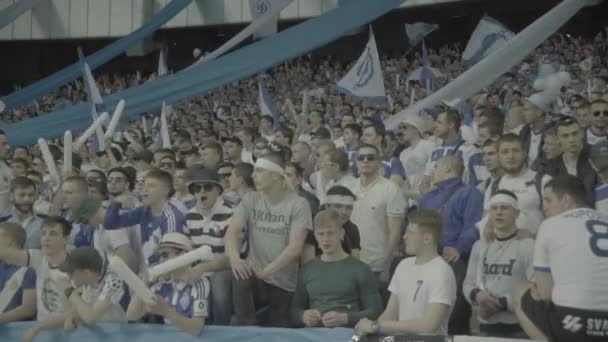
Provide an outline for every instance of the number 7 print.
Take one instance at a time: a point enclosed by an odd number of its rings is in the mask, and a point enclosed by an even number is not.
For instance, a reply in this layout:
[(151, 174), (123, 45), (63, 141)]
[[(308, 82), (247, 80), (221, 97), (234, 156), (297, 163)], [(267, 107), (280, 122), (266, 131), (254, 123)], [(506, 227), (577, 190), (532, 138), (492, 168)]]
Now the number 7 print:
[(423, 283), (423, 280), (418, 280), (416, 286), (417, 286), (416, 289), (413, 299), (413, 301), (416, 301), (417, 295)]

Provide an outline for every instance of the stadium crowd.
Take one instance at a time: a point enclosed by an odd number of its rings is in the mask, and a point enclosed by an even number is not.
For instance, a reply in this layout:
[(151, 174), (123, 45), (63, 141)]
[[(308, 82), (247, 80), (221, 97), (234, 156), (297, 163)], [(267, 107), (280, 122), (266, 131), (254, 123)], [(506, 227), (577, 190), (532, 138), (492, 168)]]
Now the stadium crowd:
[[(419, 333), (534, 338), (561, 341), (601, 341), (608, 337), (608, 169), (608, 32), (601, 32), (592, 40), (555, 35), (491, 86), (470, 99), (447, 99), (444, 104), (405, 118), (396, 131), (387, 130), (381, 122), (428, 94), (424, 83), (407, 80), (408, 72), (420, 65), (421, 54), (413, 52), (381, 61), (389, 105), (370, 104), (358, 98), (337, 94), (335, 84), (349, 68), (329, 58), (316, 61), (308, 55), (270, 69), (265, 80), (280, 117), (261, 115), (255, 79), (246, 79), (173, 106), (169, 119), (171, 148), (163, 147), (158, 116), (149, 113), (106, 141), (101, 151), (91, 141), (72, 155), (72, 170), (62, 172), (62, 141), (49, 145), (62, 181), (51, 178), (38, 146), (10, 146), (3, 132), (0, 141), (0, 322), (37, 320), (22, 339), (29, 342), (42, 331), (58, 327), (71, 331), (89, 323), (134, 321), (172, 324), (193, 336), (203, 332), (205, 324), (286, 327), (353, 327), (357, 335)], [(72, 83), (30, 105), (2, 114), (4, 121), (15, 122), (87, 99), (82, 82)], [(429, 50), (430, 62), (444, 74), (433, 83), (435, 90), (465, 71), (457, 44)], [(211, 247), (212, 259), (183, 267), (157, 279), (148, 278), (148, 268), (203, 246)], [(147, 282), (156, 296), (150, 302), (137, 296), (106, 265), (116, 255)], [(541, 70), (569, 72), (569, 78), (552, 97), (534, 85)], [(144, 81), (138, 74), (121, 77), (103, 76), (97, 80), (105, 94)], [(471, 330), (471, 315), (480, 328)]]

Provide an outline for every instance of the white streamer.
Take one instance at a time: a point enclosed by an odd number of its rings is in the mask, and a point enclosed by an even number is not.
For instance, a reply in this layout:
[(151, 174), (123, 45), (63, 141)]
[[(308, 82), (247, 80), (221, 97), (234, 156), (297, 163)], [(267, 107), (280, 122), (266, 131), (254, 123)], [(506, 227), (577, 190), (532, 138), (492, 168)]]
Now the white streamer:
[(100, 128), (103, 123), (108, 120), (108, 114), (104, 112), (96, 119), (93, 123), (78, 139), (74, 147), (75, 150), (79, 150), (81, 146), (83, 146), (90, 137), (96, 132), (97, 128)]
[(64, 148), (63, 153), (64, 151), (63, 162), (63, 172), (64, 176), (71, 174), (72, 170), (72, 143), (73, 143), (71, 131), (69, 131), (69, 130), (65, 132), (64, 137)]
[(105, 139), (110, 138), (112, 138), (117, 126), (124, 111), (125, 105), (125, 100), (121, 99), (118, 103), (113, 114), (110, 122), (104, 136)]
[(120, 257), (115, 255), (109, 258), (109, 268), (133, 290), (135, 294), (147, 304), (150, 304), (154, 303), (154, 294), (139, 277), (132, 272)]
[(208, 246), (203, 246), (196, 249), (152, 267), (148, 271), (148, 276), (149, 280), (154, 280), (161, 276), (161, 275), (166, 274), (183, 267), (191, 264), (197, 261), (207, 261), (212, 260), (213, 256), (212, 249)]
[(42, 138), (38, 138), (38, 142), (42, 156), (44, 161), (47, 166), (48, 171), (51, 178), (58, 185), (61, 179), (58, 173), (55, 161), (49, 149), (47, 141)]

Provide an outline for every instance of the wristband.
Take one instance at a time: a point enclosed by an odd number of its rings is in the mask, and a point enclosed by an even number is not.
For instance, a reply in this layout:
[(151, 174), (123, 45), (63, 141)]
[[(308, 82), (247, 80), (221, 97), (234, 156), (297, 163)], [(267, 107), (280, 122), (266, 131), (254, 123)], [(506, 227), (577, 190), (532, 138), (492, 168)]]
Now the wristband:
[(500, 305), (502, 311), (507, 311), (508, 309), (508, 302), (506, 297), (501, 297), (497, 299)]
[(74, 287), (68, 287), (65, 291), (64, 293), (67, 299), (69, 299), (71, 295), (75, 289)]
[(481, 292), (481, 289), (477, 288), (476, 288), (472, 290), (470, 294), (470, 299), (472, 303), (477, 304), (476, 297), (479, 292)]

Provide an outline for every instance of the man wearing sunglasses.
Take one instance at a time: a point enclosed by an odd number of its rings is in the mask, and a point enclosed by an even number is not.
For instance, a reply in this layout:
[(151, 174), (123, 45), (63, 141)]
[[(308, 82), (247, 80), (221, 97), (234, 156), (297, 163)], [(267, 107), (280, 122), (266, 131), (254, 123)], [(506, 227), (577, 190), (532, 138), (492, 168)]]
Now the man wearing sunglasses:
[(606, 141), (608, 136), (608, 101), (601, 99), (597, 99), (591, 103), (591, 126), (587, 128), (586, 132), (587, 138), (587, 144), (593, 145), (601, 141)]
[(234, 212), (234, 207), (222, 197), (224, 189), (221, 183), (219, 174), (214, 170), (205, 168), (199, 165), (189, 169), (187, 181), (190, 194), (195, 198), (196, 204), (185, 216), (186, 223), (185, 230), (191, 238), (194, 249), (203, 246), (210, 246), (213, 253), (213, 260), (199, 264), (193, 268), (192, 273), (197, 278), (204, 274), (209, 275), (212, 289), (212, 307), (214, 323), (221, 325), (229, 325), (232, 312), (232, 301), (231, 274), (228, 260), (224, 249), (224, 237), (230, 220)]
[(399, 243), (401, 232), (401, 224), (405, 214), (406, 202), (401, 191), (397, 185), (383, 176), (380, 152), (374, 145), (364, 144), (360, 148), (357, 157), (357, 164), (360, 176), (352, 187), (353, 192), (357, 198), (351, 219), (358, 227), (361, 235), (361, 260), (368, 264), (380, 281), (380, 285), (385, 289), (389, 279), (390, 267)]

